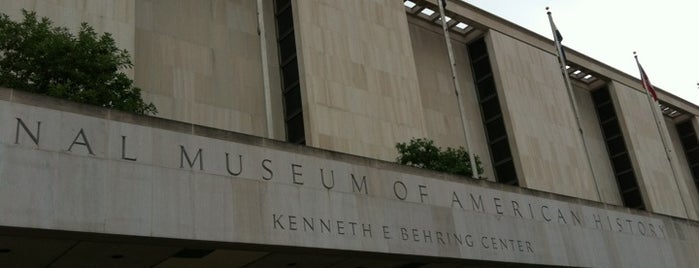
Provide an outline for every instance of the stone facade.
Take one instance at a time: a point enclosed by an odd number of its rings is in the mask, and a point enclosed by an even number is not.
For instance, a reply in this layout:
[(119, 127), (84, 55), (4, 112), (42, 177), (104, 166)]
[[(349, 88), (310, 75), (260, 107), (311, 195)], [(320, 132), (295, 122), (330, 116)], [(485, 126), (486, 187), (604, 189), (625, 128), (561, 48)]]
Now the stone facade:
[(0, 218), (0, 226), (148, 237), (358, 251), (545, 265), (612, 267), (689, 267), (699, 246), (699, 226), (696, 222), (484, 181), (476, 181), (389, 163), (176, 122), (128, 115), (117, 112), (89, 108), (19, 92), (2, 89), (0, 104), (0, 179), (0, 214), (12, 216)]
[[(421, 13), (422, 8), (437, 9), (437, 0), (412, 1), (419, 7), (409, 8), (399, 1), (291, 0), (306, 147), (286, 144), (284, 102), (274, 3), (285, 1), (210, 0), (198, 1), (127, 0), (73, 1), (0, 0), (0, 10), (18, 19), (21, 9), (33, 10), (73, 30), (84, 20), (100, 32), (112, 32), (119, 46), (132, 53), (135, 68), (126, 72), (160, 112), (155, 118), (145, 118), (48, 99), (6, 89), (0, 90), (0, 183), (2, 218), (0, 226), (200, 241), (360, 251), (429, 257), (572, 266), (690, 266), (698, 246), (699, 194), (676, 125), (691, 119), (694, 132), (699, 131), (698, 106), (658, 89), (660, 104), (680, 112), (679, 116), (664, 116), (659, 130), (639, 80), (573, 50), (567, 50), (568, 64), (597, 78), (593, 84), (575, 80), (572, 89), (590, 154), (590, 169), (552, 41), (460, 1), (448, 0), (449, 17), (470, 25), (462, 31), (453, 29), (451, 38), (472, 152), (484, 161), (486, 183), (392, 165), (396, 143), (422, 137), (433, 139), (438, 146), (466, 146), (442, 30), (435, 16)], [(467, 46), (482, 37), (485, 41), (519, 188), (499, 185), (488, 130), (484, 125), (475, 76)], [(626, 209), (591, 94), (607, 87), (647, 211)], [(445, 233), (494, 238), (491, 244), (445, 242)], [(474, 210), (471, 193), (482, 196), (485, 208)], [(650, 224), (663, 227), (662, 234), (650, 237)], [(660, 137), (669, 137), (670, 163)], [(317, 232), (329, 221), (336, 227), (327, 233)], [(371, 224), (371, 237), (364, 236), (361, 224)], [(391, 239), (382, 237), (382, 226), (389, 226)], [(510, 246), (493, 250), (501, 237)], [(315, 222), (314, 230), (299, 231), (311, 222)], [(334, 173), (337, 185), (327, 188)]]

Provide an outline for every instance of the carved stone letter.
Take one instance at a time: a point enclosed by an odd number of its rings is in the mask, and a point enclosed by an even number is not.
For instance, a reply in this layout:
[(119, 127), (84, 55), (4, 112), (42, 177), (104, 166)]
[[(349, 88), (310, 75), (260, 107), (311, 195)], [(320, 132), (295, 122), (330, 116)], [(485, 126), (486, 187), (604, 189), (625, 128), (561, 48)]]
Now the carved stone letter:
[(40, 129), (41, 121), (37, 121), (37, 126), (36, 135), (33, 134), (24, 123), (20, 118), (16, 118), (17, 120), (15, 143), (15, 144), (19, 144), (19, 139), (20, 125), (35, 144), (37, 146), (38, 146), (40, 135)]
[(121, 158), (122, 160), (137, 161), (137, 160), (134, 156), (133, 158), (129, 157), (126, 156), (126, 136), (121, 136), (122, 138), (122, 153)]
[(193, 160), (191, 160), (184, 147), (184, 146), (180, 145), (181, 151), (181, 159), (180, 168), (184, 168), (184, 165), (185, 159), (190, 168), (193, 168), (197, 161), (199, 161), (199, 169), (203, 171), (203, 161), (202, 150), (203, 149), (199, 148)]
[[(73, 146), (77, 144), (78, 145), (82, 145), (86, 147), (90, 155), (94, 155), (88, 140), (84, 133), (84, 129), (83, 131), (82, 127), (71, 144), (68, 149), (68, 151), (72, 151)], [(78, 141), (78, 139), (80, 139), (83, 141)]]

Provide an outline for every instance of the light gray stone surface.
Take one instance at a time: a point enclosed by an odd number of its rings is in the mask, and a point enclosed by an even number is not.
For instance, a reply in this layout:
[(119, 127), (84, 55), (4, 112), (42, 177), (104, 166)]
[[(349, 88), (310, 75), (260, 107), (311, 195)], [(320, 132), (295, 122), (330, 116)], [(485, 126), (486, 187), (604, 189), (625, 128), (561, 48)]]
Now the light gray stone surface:
[[(319, 248), (554, 265), (609, 267), (664, 267), (691, 266), (699, 247), (699, 224), (693, 221), (654, 214), (578, 199), (480, 181), (473, 181), (362, 158), (172, 122), (109, 113), (105, 116), (92, 116), (0, 100), (0, 216), (0, 226), (34, 228), (155, 237)], [(37, 147), (29, 133), (38, 138)], [(29, 131), (19, 125), (20, 118)]]

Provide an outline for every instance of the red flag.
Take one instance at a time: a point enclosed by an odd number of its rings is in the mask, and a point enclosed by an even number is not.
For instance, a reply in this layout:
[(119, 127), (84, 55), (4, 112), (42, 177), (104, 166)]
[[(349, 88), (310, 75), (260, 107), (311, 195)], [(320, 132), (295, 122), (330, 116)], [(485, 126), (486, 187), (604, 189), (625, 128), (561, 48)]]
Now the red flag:
[(653, 98), (656, 101), (658, 101), (657, 94), (644, 70), (640, 64), (637, 58), (638, 57), (635, 57), (641, 76), (641, 81), (642, 85), (649, 93)]

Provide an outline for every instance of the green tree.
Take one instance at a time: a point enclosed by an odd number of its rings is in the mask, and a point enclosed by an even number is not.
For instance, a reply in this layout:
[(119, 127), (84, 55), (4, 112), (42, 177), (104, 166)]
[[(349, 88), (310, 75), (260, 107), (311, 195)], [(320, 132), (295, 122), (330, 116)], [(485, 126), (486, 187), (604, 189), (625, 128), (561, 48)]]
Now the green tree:
[[(397, 159), (397, 163), (406, 165), (459, 175), (468, 176), (472, 176), (472, 171), (471, 164), (468, 152), (462, 146), (457, 149), (449, 147), (445, 149), (435, 146), (433, 141), (425, 138), (414, 138), (406, 143), (397, 143), (396, 145), (399, 155)], [(480, 176), (483, 172), (482, 164), (478, 156), (475, 156), (477, 171)]]
[(14, 22), (5, 14), (0, 14), (0, 86), (37, 93), (84, 103), (141, 114), (157, 114), (155, 106), (142, 100), (139, 88), (133, 86), (133, 82), (122, 71), (133, 67), (129, 54), (126, 50), (119, 49), (109, 33), (99, 35), (87, 23), (82, 23), (76, 36), (72, 35), (66, 27), (55, 27), (48, 18), (38, 19), (35, 12), (23, 10), (24, 20), (20, 22)]

